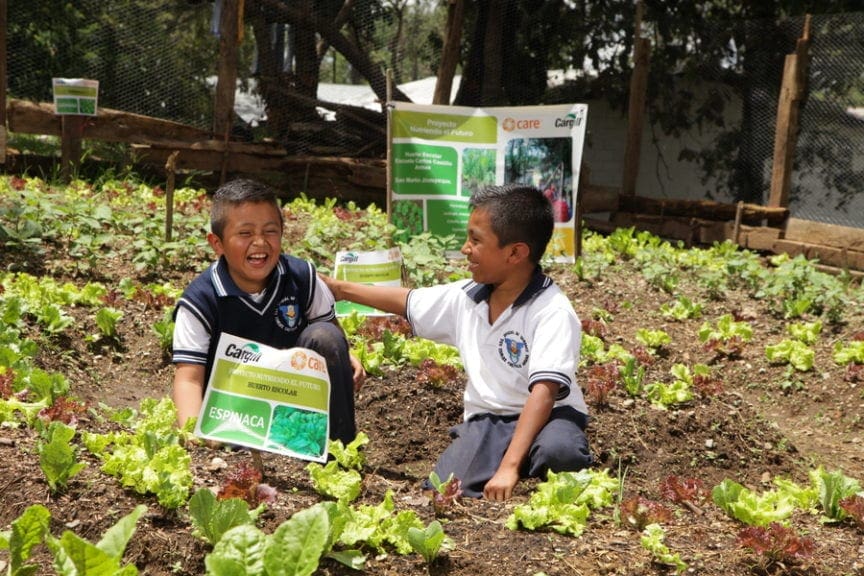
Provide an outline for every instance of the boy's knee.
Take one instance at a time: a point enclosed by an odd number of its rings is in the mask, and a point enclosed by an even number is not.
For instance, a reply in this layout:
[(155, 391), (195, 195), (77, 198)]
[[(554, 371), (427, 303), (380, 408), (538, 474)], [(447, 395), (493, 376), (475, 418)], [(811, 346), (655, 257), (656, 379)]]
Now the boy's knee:
[(341, 329), (331, 323), (325, 322), (319, 322), (308, 325), (300, 334), (297, 341), (297, 346), (308, 348), (317, 352), (326, 357), (333, 356), (343, 353), (347, 350), (347, 342)]
[(569, 438), (569, 442), (560, 442), (546, 443), (536, 446), (531, 458), (532, 468), (529, 472), (532, 476), (545, 474), (549, 469), (555, 472), (572, 471), (578, 471), (589, 467), (594, 463), (586, 442), (579, 442)]

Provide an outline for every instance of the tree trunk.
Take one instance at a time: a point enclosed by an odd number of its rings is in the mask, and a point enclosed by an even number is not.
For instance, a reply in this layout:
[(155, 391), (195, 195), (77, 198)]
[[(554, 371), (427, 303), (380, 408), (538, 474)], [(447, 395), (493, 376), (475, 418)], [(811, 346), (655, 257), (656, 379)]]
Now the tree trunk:
[(460, 53), (462, 30), (464, 15), (464, 0), (450, 0), (448, 8), (448, 17), (445, 40), (440, 67), (439, 67), (433, 99), (433, 104), (445, 105), (450, 103), (453, 79), (457, 66)]
[(506, 21), (509, 0), (480, 0), (477, 4), (477, 12), (474, 25), (468, 59), (464, 68), (462, 80), (456, 99), (457, 104), (467, 106), (488, 106), (505, 104), (503, 86), (503, 59), (502, 55), (503, 39), (503, 31)]
[(484, 36), (483, 40), (484, 46), (483, 54), (484, 66), (483, 78), (481, 86), (481, 100), (483, 105), (492, 106), (506, 104), (503, 86), (503, 56), (502, 43), (508, 0), (488, 0), (488, 10)]

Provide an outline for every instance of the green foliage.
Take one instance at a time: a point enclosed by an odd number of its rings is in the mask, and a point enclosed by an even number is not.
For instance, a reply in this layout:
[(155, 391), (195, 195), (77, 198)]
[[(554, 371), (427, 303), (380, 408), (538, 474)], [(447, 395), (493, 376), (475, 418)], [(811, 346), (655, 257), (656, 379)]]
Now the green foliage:
[(749, 525), (758, 526), (766, 526), (773, 522), (785, 522), (794, 513), (796, 500), (786, 490), (771, 490), (760, 495), (729, 479), (726, 479), (712, 489), (712, 498), (715, 504), (723, 510), (729, 516)]
[(833, 358), (834, 362), (840, 365), (855, 364), (864, 364), (864, 340), (857, 340), (845, 345), (841, 342), (837, 342), (834, 347), (833, 354)]
[(331, 440), (328, 445), (328, 450), (334, 459), (322, 465), (316, 462), (311, 462), (305, 467), (311, 478), (313, 487), (318, 493), (344, 503), (350, 503), (359, 496), (362, 485), (362, 478), (360, 471), (365, 461), (365, 455), (360, 449), (370, 441), (365, 433), (359, 432), (353, 441), (346, 446), (339, 440)]
[[(106, 252), (119, 259), (133, 262), (138, 270), (147, 274), (158, 274), (165, 271), (199, 269), (210, 257), (210, 249), (206, 242), (207, 214), (201, 207), (204, 191), (184, 188), (175, 189), (173, 220), (173, 242), (166, 241), (164, 227), (165, 194), (140, 182), (104, 180), (93, 185), (77, 180), (67, 186), (51, 186), (37, 179), (25, 180), (26, 200), (17, 203), (19, 216), (40, 224), (40, 240), (65, 250), (70, 258), (48, 262), (55, 274), (72, 276), (103, 275)], [(0, 201), (0, 226), (8, 227), (6, 218), (13, 218), (17, 212), (8, 211), (7, 201)], [(103, 302), (90, 300), (88, 306), (101, 306)], [(70, 291), (75, 286), (67, 283), (63, 288)], [(73, 301), (64, 301), (63, 305), (72, 305)], [(57, 287), (45, 286), (54, 292)], [(31, 225), (29, 233), (36, 233)]]
[(391, 219), (393, 224), (397, 229), (393, 236), (394, 241), (401, 243), (406, 243), (413, 237), (423, 233), (423, 209), (421, 204), (412, 200), (402, 200), (393, 203), (392, 214)]
[(333, 457), (336, 462), (344, 469), (352, 469), (360, 471), (365, 463), (365, 453), (361, 449), (370, 442), (367, 435), (362, 431), (357, 433), (354, 439), (345, 446), (341, 440), (331, 440), (328, 444), (328, 451)]
[(842, 316), (844, 308), (848, 305), (848, 283), (837, 277), (818, 270), (814, 262), (799, 255), (793, 258), (783, 254), (772, 257), (771, 261), (776, 267), (773, 273), (765, 276), (763, 285), (755, 292), (754, 297), (765, 299), (772, 310), (786, 318), (798, 318), (807, 313), (823, 315), (832, 323), (838, 322)]
[(839, 504), (842, 500), (855, 495), (863, 490), (857, 480), (846, 476), (839, 470), (829, 472), (820, 467), (809, 472), (812, 485), (818, 493), (818, 500), (823, 513), (822, 521), (826, 523), (833, 523), (842, 521), (848, 516), (847, 511)]
[(423, 557), (427, 564), (432, 564), (442, 550), (446, 550), (452, 547), (452, 542), (446, 535), (440, 523), (436, 519), (423, 529), (412, 526), (408, 528), (407, 537), (412, 549)]
[(646, 371), (645, 366), (637, 362), (636, 358), (632, 356), (625, 361), (623, 367), (619, 370), (619, 374), (625, 389), (629, 396), (636, 397), (642, 393), (643, 387), (643, 383)]
[(678, 553), (673, 554), (664, 542), (665, 538), (665, 530), (657, 523), (647, 525), (643, 531), (640, 540), (642, 547), (651, 553), (655, 561), (661, 564), (672, 566), (675, 570), (676, 574), (680, 574), (684, 572), (688, 569), (688, 564), (681, 559)]
[(99, 309), (96, 314), (95, 319), (102, 336), (109, 338), (115, 338), (118, 336), (117, 325), (123, 317), (123, 312), (113, 307), (105, 307)]
[(19, 517), (12, 521), (10, 530), (6, 532), (0, 532), (0, 549), (5, 549), (9, 551), (8, 576), (31, 576), (36, 573), (40, 566), (27, 562), (30, 560), (33, 548), (42, 543), (49, 532), (49, 526), (51, 515), (47, 508), (39, 504), (35, 504), (28, 507)]
[(795, 339), (807, 345), (812, 345), (817, 341), (822, 330), (822, 322), (817, 320), (817, 321), (806, 323), (792, 323), (787, 326), (789, 334)]
[(0, 549), (5, 548), (10, 551), (9, 576), (29, 576), (36, 573), (40, 566), (27, 563), (34, 547), (44, 542), (53, 554), (55, 572), (63, 576), (133, 576), (139, 573), (134, 565), (122, 565), (122, 558), (126, 545), (134, 533), (138, 519), (147, 511), (146, 505), (139, 505), (110, 528), (95, 545), (82, 538), (69, 530), (65, 531), (59, 539), (52, 536), (49, 530), (50, 513), (44, 506), (36, 504), (29, 507), (12, 524), (11, 530), (0, 537)]
[(46, 538), (46, 543), (53, 554), (55, 570), (62, 576), (79, 576), (83, 575), (104, 576), (134, 576), (139, 573), (134, 564), (122, 565), (122, 559), (126, 546), (136, 530), (136, 522), (147, 510), (146, 506), (140, 505), (110, 528), (97, 543), (93, 544), (67, 529), (58, 540), (49, 534)]
[(59, 421), (52, 421), (46, 431), (46, 440), (37, 444), (37, 451), (41, 468), (52, 492), (57, 492), (65, 488), (71, 479), (87, 466), (83, 463), (78, 461), (75, 449), (71, 442), (75, 435), (75, 429)]
[(746, 321), (736, 321), (731, 314), (724, 314), (717, 319), (715, 325), (705, 321), (699, 329), (698, 334), (699, 340), (704, 343), (706, 347), (718, 354), (728, 356), (735, 356), (740, 354), (744, 345), (752, 340), (752, 327)]
[(618, 480), (609, 477), (607, 470), (582, 470), (578, 472), (548, 472), (546, 481), (539, 483), (526, 504), (517, 504), (505, 524), (510, 530), (524, 529), (532, 531), (547, 528), (559, 533), (578, 537), (584, 530), (591, 510), (612, 504), (619, 486)]
[(359, 496), (362, 485), (362, 477), (359, 471), (342, 469), (335, 461), (331, 461), (324, 465), (312, 461), (305, 467), (309, 474), (314, 489), (323, 496), (329, 497), (341, 502), (351, 502)]
[(453, 250), (459, 246), (455, 236), (437, 236), (427, 232), (422, 232), (399, 244), (410, 285), (416, 287), (428, 286), (446, 280), (454, 280), (467, 275), (465, 271), (459, 271), (447, 257), (448, 250)]
[[(129, 488), (140, 494), (155, 494), (160, 504), (168, 509), (178, 508), (186, 503), (193, 479), (190, 467), (191, 457), (181, 443), (181, 431), (176, 428), (176, 410), (172, 401), (166, 397), (157, 402), (154, 398), (141, 401), (141, 415), (133, 424), (134, 431), (103, 434), (84, 434), (82, 439), (86, 448), (103, 461), (102, 471), (119, 479), (124, 487)], [(107, 449), (113, 444), (113, 452)]]
[(772, 363), (790, 364), (795, 370), (803, 372), (809, 371), (813, 368), (815, 357), (815, 351), (808, 345), (798, 340), (785, 339), (778, 343), (773, 345), (767, 345), (765, 348), (766, 359)]
[(364, 566), (365, 558), (357, 550), (333, 551), (332, 547), (341, 533), (349, 510), (325, 501), (298, 512), (277, 527), (273, 534), (267, 534), (251, 524), (240, 524), (226, 531), (205, 559), (207, 574), (217, 576), (278, 576), (282, 575), (309, 576), (317, 570), (322, 557), (327, 556), (358, 570)]
[(641, 344), (655, 352), (661, 348), (671, 343), (671, 338), (668, 333), (663, 330), (653, 330), (642, 328), (638, 328), (635, 338)]
[(327, 439), (327, 413), (297, 408), (292, 406), (279, 405), (274, 408), (269, 440), (296, 453), (316, 457), (322, 456), (326, 447)]
[(188, 506), (190, 518), (194, 529), (193, 534), (207, 541), (211, 546), (217, 544), (226, 532), (237, 526), (246, 525), (254, 525), (257, 519), (265, 508), (265, 504), (261, 504), (254, 510), (250, 511), (248, 503), (240, 498), (217, 499), (211, 490), (204, 488), (195, 492), (189, 500)]
[(424, 529), (424, 525), (417, 514), (412, 510), (403, 510), (396, 513), (392, 491), (388, 490), (385, 494), (383, 501), (377, 505), (363, 505), (357, 508), (346, 508), (348, 518), (338, 542), (350, 547), (362, 544), (370, 546), (380, 552), (384, 552), (388, 547), (392, 547), (397, 553), (404, 555), (411, 553), (413, 549), (408, 538), (410, 528)]
[(167, 307), (164, 311), (162, 319), (155, 322), (152, 327), (152, 331), (157, 337), (160, 348), (165, 354), (170, 353), (173, 347), (173, 334), (174, 328), (173, 309)]
[(625, 349), (619, 344), (615, 343), (611, 344), (607, 350), (601, 338), (587, 334), (583, 334), (582, 337), (580, 353), (580, 366), (585, 366), (593, 364), (602, 364), (615, 361), (619, 361), (625, 364), (633, 355)]
[(661, 305), (660, 310), (661, 314), (665, 317), (681, 321), (688, 319), (700, 318), (702, 313), (703, 307), (700, 303), (695, 303), (685, 296), (681, 295), (676, 298), (672, 303), (665, 303)]
[(709, 366), (702, 364), (695, 364), (692, 369), (682, 363), (675, 363), (669, 371), (673, 378), (672, 383), (654, 382), (645, 386), (645, 396), (657, 408), (666, 409), (675, 405), (687, 402), (694, 398), (694, 386), (698, 377), (709, 377), (711, 372)]

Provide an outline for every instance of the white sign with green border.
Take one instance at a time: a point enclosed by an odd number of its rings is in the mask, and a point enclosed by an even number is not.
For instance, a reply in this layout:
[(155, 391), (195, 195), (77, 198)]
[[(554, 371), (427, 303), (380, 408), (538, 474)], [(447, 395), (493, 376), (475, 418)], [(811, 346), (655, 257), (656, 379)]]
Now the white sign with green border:
[(59, 115), (84, 115), (93, 116), (97, 114), (99, 80), (60, 78), (52, 78), (55, 113)]
[[(370, 251), (339, 251), (336, 255), (333, 276), (338, 279), (372, 285), (387, 286), (401, 286), (402, 270), (402, 257), (399, 248), (392, 248), (388, 250)], [(356, 312), (363, 316), (386, 315), (386, 313), (371, 307), (346, 301), (338, 301), (335, 306), (337, 316), (345, 316)]]
[(326, 462), (329, 431), (329, 414), (330, 382), (325, 359), (314, 351), (298, 347), (281, 350), (228, 334), (221, 334), (215, 360), (196, 425), (195, 434), (202, 438), (248, 447), (319, 462)]
[(575, 261), (575, 205), (587, 119), (587, 104), (573, 104), (546, 106), (476, 108), (393, 102), (389, 105), (391, 186), (391, 220), (403, 234), (402, 240), (426, 231), (441, 237), (453, 236), (450, 250), (457, 251), (464, 238), (469, 214), (468, 200), (475, 190), (491, 185), (515, 183), (529, 184), (540, 189), (551, 201), (555, 218), (555, 232), (547, 250), (557, 261), (570, 262)]

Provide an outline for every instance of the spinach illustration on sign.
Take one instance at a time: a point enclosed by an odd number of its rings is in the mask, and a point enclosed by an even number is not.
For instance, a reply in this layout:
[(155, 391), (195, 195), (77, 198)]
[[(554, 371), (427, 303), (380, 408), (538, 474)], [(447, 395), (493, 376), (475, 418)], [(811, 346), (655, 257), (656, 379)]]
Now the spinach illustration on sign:
[(393, 239), (398, 242), (408, 242), (411, 237), (423, 232), (423, 206), (418, 202), (407, 200), (401, 200), (393, 203), (392, 221), (398, 230)]
[(281, 445), (294, 452), (314, 456), (319, 456), (323, 454), (327, 444), (327, 414), (305, 410), (289, 406), (277, 406), (274, 412), (273, 421), (270, 432), (270, 440)]

